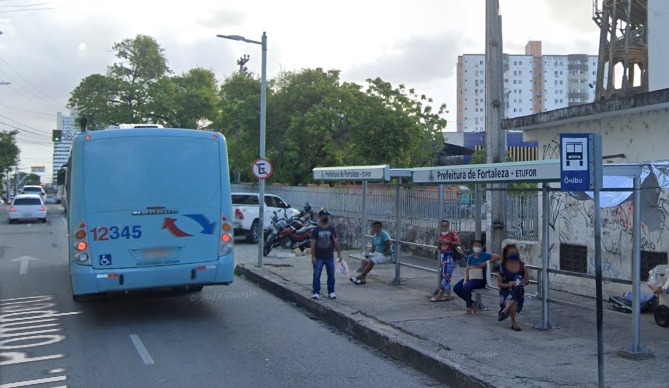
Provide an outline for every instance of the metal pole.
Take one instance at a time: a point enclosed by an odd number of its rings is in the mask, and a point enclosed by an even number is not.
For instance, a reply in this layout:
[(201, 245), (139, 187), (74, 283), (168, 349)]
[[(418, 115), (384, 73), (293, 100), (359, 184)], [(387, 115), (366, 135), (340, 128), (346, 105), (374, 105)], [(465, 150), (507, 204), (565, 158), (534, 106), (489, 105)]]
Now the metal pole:
[[(594, 196), (594, 226), (595, 260), (596, 303), (597, 335), (598, 373), (598, 384), (599, 388), (605, 388), (604, 379), (604, 347), (603, 324), (603, 302), (602, 279), (601, 219), (600, 196), (600, 191), (603, 179), (602, 178), (601, 143), (592, 145), (593, 152), (592, 159), (595, 162), (590, 166), (593, 170), (595, 179), (593, 192)], [(594, 143), (598, 143), (597, 135), (591, 137)], [(599, 160), (597, 157), (599, 152)]]
[(537, 287), (541, 290), (542, 312), (542, 320), (536, 324), (534, 327), (541, 330), (548, 330), (558, 327), (550, 321), (549, 314), (549, 308), (548, 304), (549, 296), (549, 280), (548, 269), (550, 265), (549, 257), (550, 253), (550, 228), (549, 224), (550, 218), (550, 195), (548, 183), (543, 185), (542, 200), (542, 220), (543, 224), (542, 247), (542, 267), (540, 273), (540, 282)]
[(641, 248), (641, 177), (637, 173), (633, 180), (633, 229), (632, 276), (632, 281), (633, 285), (632, 296), (632, 316), (633, 320), (632, 325), (632, 335), (633, 341), (631, 345), (617, 353), (624, 358), (641, 359), (653, 357), (651, 351), (643, 346), (641, 342), (640, 313), (640, 299), (641, 291), (640, 286), (641, 258), (640, 256)]
[(400, 285), (408, 283), (403, 279), (401, 277), (400, 271), (401, 267), (400, 263), (401, 259), (401, 253), (400, 255), (401, 247), (401, 231), (402, 229), (401, 224), (400, 199), (400, 195), (402, 184), (402, 177), (398, 177), (397, 183), (396, 194), (396, 224), (395, 228), (396, 234), (396, 247), (395, 251), (396, 255), (395, 260), (395, 278), (391, 282), (392, 285)]
[[(439, 216), (439, 222), (445, 218), (444, 203), (445, 205), (445, 187), (442, 183), (439, 186), (438, 196), (439, 210), (438, 212)], [(436, 262), (438, 271), (437, 272), (437, 287), (433, 294), (433, 295), (437, 295), (441, 287), (441, 274), (440, 270), (441, 262), (441, 253), (440, 249), (437, 249)], [(440, 230), (440, 223), (437, 229)], [(438, 240), (437, 243), (438, 246)]]
[[(261, 71), (260, 105), (260, 128), (259, 151), (259, 157), (263, 160), (265, 157), (265, 150), (266, 112), (266, 98), (267, 76), (266, 72), (267, 52), (267, 37), (265, 32), (263, 32), (261, 43), (262, 50)], [(265, 180), (261, 179), (259, 182), (259, 192), (260, 196), (259, 207), (259, 221), (260, 223), (258, 245), (258, 267), (263, 267), (263, 252), (265, 220), (264, 208), (265, 190)]]
[(482, 212), (481, 213), (482, 207), (482, 198), (480, 184), (474, 184), (475, 192), (474, 212), (475, 224), (475, 240), (482, 240), (482, 224), (481, 220)]
[(369, 229), (368, 224), (368, 213), (367, 202), (368, 182), (363, 180), (362, 185), (362, 237), (363, 235), (362, 244), (362, 252), (366, 251), (365, 235), (367, 234)]

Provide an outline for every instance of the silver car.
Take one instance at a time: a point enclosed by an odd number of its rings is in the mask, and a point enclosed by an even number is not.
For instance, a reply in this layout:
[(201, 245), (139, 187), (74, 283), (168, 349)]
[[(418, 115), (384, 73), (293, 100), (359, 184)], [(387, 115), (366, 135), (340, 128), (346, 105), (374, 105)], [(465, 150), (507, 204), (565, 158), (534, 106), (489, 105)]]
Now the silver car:
[(40, 195), (30, 194), (22, 194), (15, 197), (13, 200), (9, 210), (9, 223), (12, 224), (17, 221), (26, 220), (38, 220), (46, 224), (47, 216), (47, 212), (45, 204)]

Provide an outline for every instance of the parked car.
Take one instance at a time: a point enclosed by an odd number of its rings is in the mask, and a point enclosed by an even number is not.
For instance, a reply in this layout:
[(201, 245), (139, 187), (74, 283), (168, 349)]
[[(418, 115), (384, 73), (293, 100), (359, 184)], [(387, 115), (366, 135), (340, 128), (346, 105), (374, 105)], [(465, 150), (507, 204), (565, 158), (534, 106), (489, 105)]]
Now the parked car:
[[(248, 243), (258, 243), (260, 229), (261, 225), (259, 219), (259, 193), (232, 193), (232, 201), (234, 216), (234, 231), (236, 236), (244, 235)], [(290, 218), (300, 213), (298, 209), (292, 208), (291, 205), (276, 195), (265, 194), (264, 221), (262, 227), (266, 228), (270, 226), (274, 212), (285, 218)]]
[(57, 202), (56, 196), (52, 194), (47, 194), (44, 199), (45, 204), (56, 204)]
[(12, 224), (18, 221), (31, 220), (38, 220), (45, 224), (47, 220), (47, 212), (46, 207), (42, 198), (40, 195), (30, 194), (21, 194), (16, 196), (13, 200), (9, 210), (9, 223)]

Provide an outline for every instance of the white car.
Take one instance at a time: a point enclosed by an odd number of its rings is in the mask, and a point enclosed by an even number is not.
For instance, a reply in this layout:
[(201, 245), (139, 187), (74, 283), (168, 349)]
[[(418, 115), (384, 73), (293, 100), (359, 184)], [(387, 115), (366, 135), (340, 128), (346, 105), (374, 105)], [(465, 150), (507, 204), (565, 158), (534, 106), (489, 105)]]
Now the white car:
[(20, 194), (35, 194), (41, 196), (43, 199), (46, 195), (46, 193), (42, 187), (38, 185), (26, 185), (20, 190)]
[(28, 220), (38, 220), (45, 224), (47, 220), (47, 212), (46, 207), (42, 198), (40, 195), (30, 194), (22, 194), (15, 197), (13, 200), (9, 210), (9, 223), (12, 224), (17, 221)]
[[(259, 193), (248, 193), (232, 192), (232, 201), (234, 216), (234, 232), (236, 236), (246, 236), (246, 240), (251, 243), (257, 243), (260, 231), (259, 212)], [(266, 228), (271, 225), (271, 220), (275, 211), (281, 216), (289, 218), (300, 213), (298, 209), (292, 208), (291, 205), (278, 196), (270, 194), (265, 194), (264, 218), (263, 227)]]

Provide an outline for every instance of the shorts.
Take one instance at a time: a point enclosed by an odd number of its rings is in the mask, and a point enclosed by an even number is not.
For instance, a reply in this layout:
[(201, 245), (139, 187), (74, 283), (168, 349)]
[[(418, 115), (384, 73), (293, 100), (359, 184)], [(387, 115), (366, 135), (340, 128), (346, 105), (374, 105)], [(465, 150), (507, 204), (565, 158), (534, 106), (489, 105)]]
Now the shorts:
[(375, 252), (366, 256), (366, 259), (371, 261), (376, 264), (381, 264), (386, 263), (391, 261), (391, 256), (386, 256), (379, 252)]

